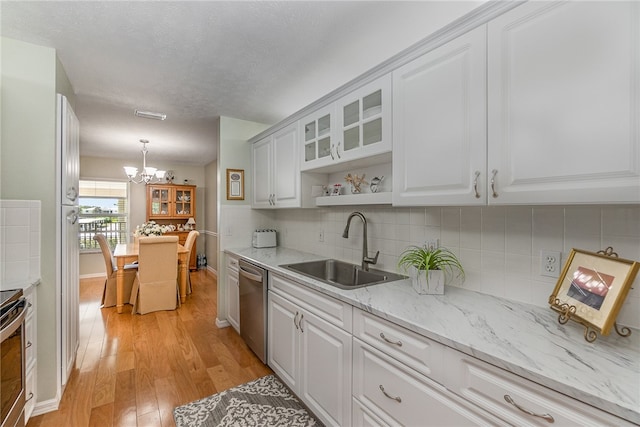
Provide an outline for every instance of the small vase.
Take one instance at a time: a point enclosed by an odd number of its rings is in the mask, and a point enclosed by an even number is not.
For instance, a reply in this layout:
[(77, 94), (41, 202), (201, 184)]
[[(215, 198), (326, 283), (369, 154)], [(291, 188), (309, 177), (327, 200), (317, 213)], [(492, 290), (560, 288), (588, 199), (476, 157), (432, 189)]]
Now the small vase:
[(440, 295), (444, 294), (444, 283), (445, 279), (443, 270), (428, 270), (425, 275), (425, 270), (418, 270), (413, 267), (410, 271), (410, 276), (413, 288), (419, 294)]

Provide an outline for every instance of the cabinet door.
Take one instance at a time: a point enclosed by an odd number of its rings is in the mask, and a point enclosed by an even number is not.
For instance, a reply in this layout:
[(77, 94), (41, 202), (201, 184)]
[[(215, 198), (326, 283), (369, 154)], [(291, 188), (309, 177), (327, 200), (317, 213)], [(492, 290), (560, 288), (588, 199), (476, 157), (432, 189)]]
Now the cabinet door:
[(482, 26), (440, 47), (393, 71), (393, 205), (480, 205), (486, 203), (485, 187), (482, 183), (486, 177), (486, 28)]
[(336, 152), (336, 140), (333, 134), (335, 131), (335, 104), (332, 104), (319, 110), (301, 120), (301, 128), (300, 135), (303, 147), (302, 154), (301, 170), (305, 170), (325, 166), (331, 164), (337, 159)]
[(337, 161), (351, 160), (391, 151), (391, 73), (358, 89), (341, 99), (337, 104), (338, 131), (336, 146), (336, 153)]
[(298, 129), (297, 124), (293, 124), (273, 135), (273, 166), (271, 170), (273, 175), (272, 181), (273, 183), (274, 207), (300, 207), (300, 179), (298, 149)]
[(61, 180), (60, 195), (61, 204), (76, 204), (79, 192), (79, 122), (75, 114), (66, 97), (58, 93), (57, 98), (58, 105), (57, 112), (59, 116), (58, 121), (57, 137), (61, 152), (60, 165)]
[(253, 145), (252, 150), (253, 176), (253, 194), (252, 207), (272, 207), (272, 190), (271, 177), (273, 173), (271, 169), (272, 165), (273, 147), (271, 135)]
[(228, 305), (227, 303), (228, 320), (232, 327), (240, 334), (240, 323), (239, 300), (239, 289), (238, 272), (227, 268), (227, 291)]
[(497, 198), (489, 197), (489, 203), (591, 203), (640, 202), (640, 39), (638, 35), (640, 19), (640, 2), (528, 2), (489, 22), (488, 43), (489, 144), (488, 171), (496, 170), (495, 182)]
[(326, 425), (333, 425), (342, 426), (351, 424), (351, 372), (352, 342), (350, 334), (308, 312), (302, 312), (299, 319), (301, 372), (299, 395), (316, 415), (321, 418)]
[(300, 315), (300, 311), (296, 306), (285, 299), (270, 291), (269, 290), (268, 307), (268, 364), (279, 377), (296, 393), (300, 385), (298, 381), (300, 375), (299, 360), (299, 334), (297, 322)]
[(149, 219), (166, 217), (167, 219), (173, 215), (173, 209), (172, 202), (173, 198), (172, 187), (168, 186), (159, 186), (151, 185), (147, 187), (148, 189), (148, 204), (147, 208), (148, 212), (147, 215)]
[(173, 199), (172, 204), (174, 208), (173, 217), (182, 217), (187, 218), (195, 216), (194, 208), (195, 204), (195, 193), (193, 188), (189, 187), (175, 187), (173, 193)]

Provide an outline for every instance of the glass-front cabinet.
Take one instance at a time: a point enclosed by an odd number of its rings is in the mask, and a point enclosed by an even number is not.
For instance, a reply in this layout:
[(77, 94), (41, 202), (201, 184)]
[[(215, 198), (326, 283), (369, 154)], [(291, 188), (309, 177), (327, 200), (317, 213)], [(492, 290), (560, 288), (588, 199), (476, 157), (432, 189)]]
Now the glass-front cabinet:
[(353, 160), (384, 153), (391, 152), (391, 75), (388, 74), (356, 90), (334, 103), (317, 111), (301, 121), (304, 149), (301, 170), (309, 170), (335, 164), (344, 161)]
[(147, 201), (147, 215), (148, 219), (162, 219), (187, 218), (195, 216), (195, 186), (175, 185), (147, 185), (148, 194)]

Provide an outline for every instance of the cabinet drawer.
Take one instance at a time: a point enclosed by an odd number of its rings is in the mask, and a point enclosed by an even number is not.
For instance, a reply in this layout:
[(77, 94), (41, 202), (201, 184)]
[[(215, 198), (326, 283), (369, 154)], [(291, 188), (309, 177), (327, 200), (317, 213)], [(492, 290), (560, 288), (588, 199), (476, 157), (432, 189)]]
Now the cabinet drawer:
[(361, 310), (355, 309), (353, 319), (353, 335), (358, 338), (423, 374), (441, 383), (444, 346), (392, 323)]
[[(455, 372), (459, 376), (451, 381), (452, 391), (510, 423), (519, 426), (549, 426), (553, 416), (553, 426), (629, 426), (633, 424), (552, 390), (452, 349), (447, 349), (447, 359), (451, 367), (450, 372)], [(532, 412), (540, 416), (528, 415), (523, 410)], [(513, 400), (513, 404), (507, 402), (507, 399)], [(516, 405), (523, 409), (517, 409)]]
[(352, 423), (353, 427), (386, 427), (389, 425), (385, 423), (371, 411), (361, 404), (357, 399), (353, 398), (352, 409), (352, 416), (353, 418)]
[(354, 338), (354, 374), (353, 389), (354, 397), (372, 412), (389, 425), (400, 425), (415, 426), (424, 425), (427, 417), (430, 425), (446, 426), (491, 425), (506, 425), (460, 398), (439, 384), (400, 364), (381, 352)]
[(238, 263), (238, 258), (228, 255), (227, 256), (227, 267), (228, 269), (236, 272), (237, 273), (239, 268)]
[(352, 306), (329, 296), (323, 295), (302, 285), (283, 278), (274, 274), (269, 274), (269, 289), (273, 290), (325, 320), (335, 325), (348, 332), (351, 332), (352, 326)]

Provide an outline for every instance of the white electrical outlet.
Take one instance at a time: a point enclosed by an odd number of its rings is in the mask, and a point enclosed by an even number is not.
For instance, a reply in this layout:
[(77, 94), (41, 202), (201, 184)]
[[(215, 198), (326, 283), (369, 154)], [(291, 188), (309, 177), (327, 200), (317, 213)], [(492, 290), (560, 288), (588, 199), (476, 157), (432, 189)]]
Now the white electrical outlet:
[(435, 249), (437, 249), (439, 246), (439, 239), (435, 238), (437, 239), (429, 239), (425, 241), (425, 247), (432, 250)]
[(320, 242), (324, 242), (324, 232), (323, 230), (319, 230), (318, 235), (318, 241)]
[(540, 275), (552, 277), (559, 277), (560, 269), (561, 253), (556, 251), (540, 250)]

